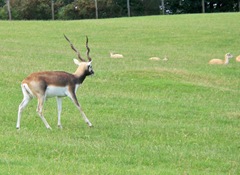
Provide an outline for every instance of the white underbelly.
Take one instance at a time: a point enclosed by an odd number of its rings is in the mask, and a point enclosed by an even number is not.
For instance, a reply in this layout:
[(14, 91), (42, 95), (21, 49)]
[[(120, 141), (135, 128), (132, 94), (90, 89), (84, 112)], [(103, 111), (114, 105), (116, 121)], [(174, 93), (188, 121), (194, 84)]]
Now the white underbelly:
[(63, 87), (49, 86), (48, 86), (46, 90), (46, 97), (49, 98), (58, 96), (59, 97), (63, 97), (67, 95), (68, 91), (68, 86)]
[[(46, 92), (46, 98), (56, 97), (60, 97), (71, 96), (70, 91), (69, 93), (69, 88), (68, 86), (60, 87), (50, 85), (50, 86), (47, 87)], [(80, 85), (78, 84), (76, 84), (75, 87), (75, 94), (77, 90)]]

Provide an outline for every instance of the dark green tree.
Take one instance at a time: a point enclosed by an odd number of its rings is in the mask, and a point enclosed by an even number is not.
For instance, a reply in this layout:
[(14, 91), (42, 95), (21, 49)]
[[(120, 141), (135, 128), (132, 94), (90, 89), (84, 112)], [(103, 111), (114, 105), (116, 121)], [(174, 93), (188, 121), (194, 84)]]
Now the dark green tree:
[(160, 10), (161, 2), (160, 0), (143, 0), (144, 15), (156, 15), (160, 14)]

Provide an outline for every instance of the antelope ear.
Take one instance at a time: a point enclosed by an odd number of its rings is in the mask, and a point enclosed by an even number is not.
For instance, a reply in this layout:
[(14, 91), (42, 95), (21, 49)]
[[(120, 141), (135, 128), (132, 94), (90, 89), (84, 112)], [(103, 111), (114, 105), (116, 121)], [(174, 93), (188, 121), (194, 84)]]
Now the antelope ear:
[(91, 65), (92, 61), (92, 59), (89, 63), (88, 61), (88, 65)]
[(79, 66), (81, 63), (79, 60), (75, 59), (73, 59), (74, 63)]

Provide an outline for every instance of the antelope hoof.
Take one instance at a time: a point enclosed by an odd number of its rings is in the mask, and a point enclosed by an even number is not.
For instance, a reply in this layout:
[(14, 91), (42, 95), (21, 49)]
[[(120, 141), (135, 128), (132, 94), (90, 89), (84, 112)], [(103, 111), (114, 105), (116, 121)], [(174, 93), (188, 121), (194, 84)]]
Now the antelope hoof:
[(87, 122), (87, 123), (90, 128), (94, 126), (89, 122)]
[(58, 128), (61, 129), (62, 129), (62, 125), (58, 125)]

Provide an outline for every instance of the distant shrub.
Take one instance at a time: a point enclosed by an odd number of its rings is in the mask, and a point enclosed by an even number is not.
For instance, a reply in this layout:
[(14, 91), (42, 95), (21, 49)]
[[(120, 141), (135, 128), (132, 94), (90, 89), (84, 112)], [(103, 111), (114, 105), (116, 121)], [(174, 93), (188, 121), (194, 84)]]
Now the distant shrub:
[(0, 18), (1, 20), (5, 20), (9, 18), (8, 17), (7, 11), (5, 7), (0, 7)]

